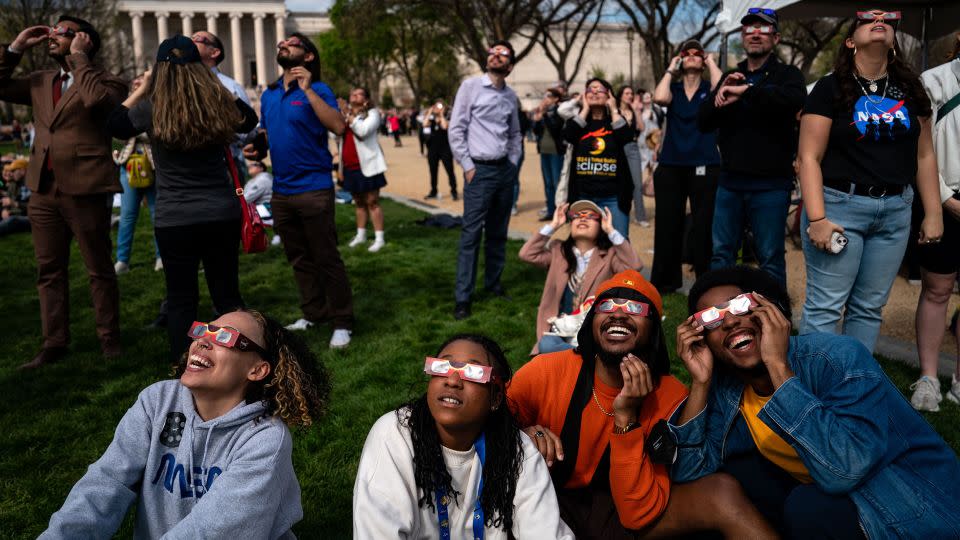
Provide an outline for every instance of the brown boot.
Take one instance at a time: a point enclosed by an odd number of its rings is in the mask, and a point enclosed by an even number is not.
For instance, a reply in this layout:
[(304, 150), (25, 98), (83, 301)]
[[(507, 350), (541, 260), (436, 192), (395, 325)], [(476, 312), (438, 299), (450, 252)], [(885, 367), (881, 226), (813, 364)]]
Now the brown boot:
[(45, 365), (53, 363), (67, 355), (67, 347), (49, 347), (47, 348), (42, 348), (40, 351), (31, 361), (21, 365), (18, 369), (23, 371), (37, 369)]

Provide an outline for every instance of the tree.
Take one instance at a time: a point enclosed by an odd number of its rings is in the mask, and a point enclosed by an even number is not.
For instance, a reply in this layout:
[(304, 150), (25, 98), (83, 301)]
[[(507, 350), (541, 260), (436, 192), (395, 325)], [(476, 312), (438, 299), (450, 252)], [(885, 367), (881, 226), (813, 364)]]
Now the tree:
[(450, 33), (449, 26), (433, 11), (420, 4), (414, 4), (400, 0), (394, 0), (389, 8), (389, 30), (392, 36), (393, 46), (390, 58), (409, 86), (414, 96), (414, 104), (419, 106), (425, 98), (430, 98), (451, 95), (450, 88), (456, 89), (461, 79), (459, 63), (452, 45), (453, 37)]
[[(645, 50), (650, 58), (655, 80), (659, 79), (665, 71), (671, 58), (676, 54), (673, 43), (681, 43), (687, 39), (696, 38), (706, 47), (718, 37), (714, 29), (714, 22), (720, 10), (720, 2), (713, 0), (616, 0), (645, 46)], [(684, 39), (670, 39), (679, 35)]]
[[(557, 71), (558, 79), (565, 82), (569, 85), (576, 77), (580, 70), (587, 44), (597, 28), (603, 13), (605, 0), (590, 0), (577, 7), (570, 19), (565, 22), (552, 26), (548, 26), (546, 21), (538, 20), (535, 27), (541, 29), (524, 36), (531, 40), (536, 39), (547, 58)], [(572, 69), (568, 71), (568, 63), (572, 56), (573, 64)]]
[(785, 61), (798, 67), (808, 80), (812, 74), (817, 58), (823, 53), (833, 56), (835, 51), (831, 51), (831, 44), (847, 29), (850, 19), (832, 18), (821, 18), (817, 19), (797, 20), (784, 21), (780, 26), (781, 40), (780, 45)]
[(379, 84), (387, 72), (394, 46), (393, 36), (390, 29), (391, 21), (384, 2), (375, 0), (337, 0), (329, 12), (333, 29), (319, 34), (315, 40), (319, 48), (324, 80), (339, 95), (344, 95), (354, 86), (359, 85), (369, 89), (372, 94), (371, 98), (376, 100)]

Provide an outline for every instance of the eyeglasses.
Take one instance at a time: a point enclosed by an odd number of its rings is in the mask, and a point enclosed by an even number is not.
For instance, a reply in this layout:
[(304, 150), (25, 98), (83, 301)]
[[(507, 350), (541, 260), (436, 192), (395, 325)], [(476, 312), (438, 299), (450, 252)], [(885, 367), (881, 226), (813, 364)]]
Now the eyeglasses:
[(76, 31), (70, 28), (58, 26), (51, 29), (49, 36), (60, 36), (68, 38), (72, 38), (76, 36)]
[(252, 340), (235, 329), (223, 327), (201, 322), (195, 321), (188, 332), (188, 336), (195, 341), (209, 335), (215, 344), (228, 348), (235, 348), (243, 352), (250, 351), (257, 352), (264, 356), (268, 353), (265, 350)]
[(743, 293), (728, 301), (701, 311), (694, 315), (695, 321), (706, 329), (713, 329), (719, 327), (727, 314), (738, 315), (742, 315), (749, 312), (758, 305), (751, 293)]
[(680, 56), (681, 58), (685, 57), (698, 56), (702, 57), (704, 54), (702, 50), (696, 49), (690, 49), (680, 52)]
[(597, 213), (590, 210), (582, 210), (577, 212), (568, 212), (567, 217), (571, 220), (579, 219), (583, 219), (595, 221), (601, 221), (601, 216)]
[(593, 94), (606, 95), (609, 93), (605, 88), (588, 88), (587, 91), (588, 92)]
[(857, 11), (857, 25), (859, 26), (866, 23), (880, 20), (882, 22), (889, 24), (897, 24), (901, 19), (901, 11), (887, 11), (876, 10), (872, 11)]
[(650, 308), (649, 304), (639, 301), (615, 298), (609, 298), (601, 301), (595, 308), (598, 313), (614, 313), (619, 309), (624, 313), (644, 317), (650, 313)]
[(775, 10), (767, 8), (758, 8), (754, 7), (747, 10), (747, 14), (752, 15), (762, 14), (767, 15), (773, 17), (777, 17), (777, 14)]
[(219, 48), (213, 41), (205, 37), (201, 36), (197, 36), (190, 39), (195, 43), (201, 44), (215, 48)]
[(286, 40), (282, 40), (277, 43), (277, 49), (283, 48), (283, 46), (300, 48), (305, 49), (304, 43), (297, 38), (291, 38)]
[(493, 367), (483, 365), (438, 358), (426, 357), (424, 367), (424, 371), (427, 375), (441, 377), (446, 377), (450, 374), (455, 371), (459, 373), (460, 378), (474, 383), (485, 384), (498, 378), (493, 375)]
[(743, 34), (748, 35), (760, 34), (763, 35), (770, 35), (774, 33), (774, 27), (771, 25), (743, 25), (742, 30)]
[(499, 56), (509, 60), (512, 55), (508, 50), (492, 49), (488, 49), (488, 56)]

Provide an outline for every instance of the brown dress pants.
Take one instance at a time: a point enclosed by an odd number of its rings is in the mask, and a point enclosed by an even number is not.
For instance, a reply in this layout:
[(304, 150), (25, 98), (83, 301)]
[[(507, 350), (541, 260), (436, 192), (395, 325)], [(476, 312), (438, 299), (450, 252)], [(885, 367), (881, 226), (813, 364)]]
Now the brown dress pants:
[(81, 255), (88, 273), (94, 309), (97, 333), (103, 347), (120, 343), (119, 316), (119, 294), (117, 277), (112, 262), (112, 245), (110, 237), (111, 194), (99, 194), (75, 196), (63, 194), (54, 186), (42, 192), (33, 192), (28, 205), (28, 213), (31, 225), (38, 270), (37, 284), (41, 308), (43, 347), (66, 347), (70, 342), (69, 321), (69, 286), (68, 273), (71, 238), (76, 237)]
[(353, 321), (352, 293), (345, 267), (338, 250), (335, 220), (334, 189), (326, 189), (291, 195), (285, 195), (274, 192), (271, 201), (275, 229), (280, 236), (300, 292), (301, 308), (306, 319), (312, 322), (332, 321), (334, 329), (352, 329)]

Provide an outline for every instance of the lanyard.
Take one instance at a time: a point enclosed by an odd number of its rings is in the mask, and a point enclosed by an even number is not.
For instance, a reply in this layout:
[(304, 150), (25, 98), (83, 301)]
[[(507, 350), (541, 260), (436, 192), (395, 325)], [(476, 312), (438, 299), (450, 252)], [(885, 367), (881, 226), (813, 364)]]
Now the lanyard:
[[(483, 540), (484, 536), (484, 514), (481, 502), (481, 496), (483, 488), (483, 467), (485, 463), (485, 437), (482, 433), (475, 443), (475, 448), (481, 464), (481, 473), (477, 491), (476, 502), (473, 514), (473, 536), (474, 540)], [(447, 505), (447, 498), (444, 488), (439, 488), (436, 493), (436, 501), (440, 534), (440, 540), (450, 540), (451, 536)]]

